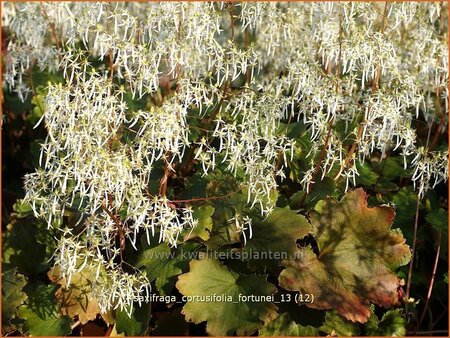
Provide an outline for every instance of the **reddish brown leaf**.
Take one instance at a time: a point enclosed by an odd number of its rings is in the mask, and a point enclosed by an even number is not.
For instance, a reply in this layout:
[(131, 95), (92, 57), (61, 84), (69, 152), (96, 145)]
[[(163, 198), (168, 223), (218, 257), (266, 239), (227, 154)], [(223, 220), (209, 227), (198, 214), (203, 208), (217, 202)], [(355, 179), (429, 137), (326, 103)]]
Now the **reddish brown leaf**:
[(300, 248), (294, 258), (283, 262), (286, 267), (280, 275), (280, 285), (285, 289), (314, 295), (314, 302), (306, 304), (311, 308), (324, 309), (334, 308), (347, 319), (364, 323), (370, 316), (370, 302), (385, 307), (390, 307), (399, 304), (398, 289), (404, 283), (391, 271), (410, 260), (410, 251), (400, 231), (390, 229), (395, 215), (393, 208), (385, 206), (368, 208), (366, 193), (360, 188), (346, 194), (340, 202), (328, 197), (319, 203), (310, 217), (313, 228), (313, 234), (318, 244), (319, 254), (315, 254), (310, 247)]

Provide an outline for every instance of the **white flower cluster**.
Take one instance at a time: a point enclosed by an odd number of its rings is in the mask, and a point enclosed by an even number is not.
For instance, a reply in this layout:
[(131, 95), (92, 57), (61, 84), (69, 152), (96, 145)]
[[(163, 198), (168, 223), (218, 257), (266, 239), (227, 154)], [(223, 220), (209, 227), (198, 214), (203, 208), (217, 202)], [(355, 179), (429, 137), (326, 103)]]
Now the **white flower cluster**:
[[(263, 48), (269, 40), (275, 48), (271, 48), (267, 59), (276, 70), (288, 69), (287, 74), (279, 82), (284, 82), (284, 87), (292, 89), (292, 98), (301, 113), (298, 117), (311, 126), (311, 137), (315, 142), (310, 150), (311, 168), (305, 174), (302, 182), (308, 187), (317, 172), (317, 159), (323, 148), (327, 150), (320, 167), (323, 176), (329, 173), (337, 164), (340, 169), (336, 177), (344, 176), (348, 183), (353, 181), (358, 173), (355, 163), (356, 159), (362, 161), (373, 152), (379, 152), (382, 159), (390, 151), (400, 151), (406, 162), (413, 165), (412, 158), (419, 152), (416, 142), (416, 132), (412, 122), (422, 114), (427, 121), (439, 119), (439, 115), (448, 112), (448, 53), (445, 5), (437, 2), (425, 5), (417, 3), (397, 3), (381, 4), (356, 2), (335, 4), (330, 2), (284, 7), (277, 4), (254, 4), (267, 14), (267, 22), (258, 33)], [(356, 128), (343, 137), (330, 127), (343, 120), (347, 125), (357, 120), (361, 121)], [(350, 137), (356, 138), (357, 151), (346, 151), (342, 143)], [(443, 108), (436, 114), (436, 102), (442, 102)], [(294, 40), (292, 36), (304, 36)]]
[(48, 29), (47, 22), (42, 19), (42, 13), (36, 5), (30, 4), (24, 4), (23, 8), (17, 9), (13, 4), (5, 5), (2, 4), (2, 22), (8, 22), (9, 33), (15, 38), (9, 40), (5, 56), (6, 72), (4, 75), (4, 80), (9, 86), (10, 90), (14, 89), (17, 93), (20, 99), (25, 100), (31, 90), (24, 77), (28, 73), (30, 68), (36, 64), (41, 69), (57, 70), (58, 64), (58, 51), (56, 46), (46, 44), (46, 37)]
[(234, 217), (228, 220), (228, 222), (234, 224), (235, 228), (238, 233), (242, 233), (244, 241), (244, 246), (247, 242), (247, 238), (246, 231), (250, 232), (248, 236), (250, 240), (251, 239), (253, 234), (252, 225), (252, 220), (250, 217), (246, 216), (241, 217), (241, 216), (238, 212)]
[(427, 152), (425, 148), (421, 147), (412, 162), (415, 167), (415, 170), (412, 179), (416, 188), (418, 187), (419, 192), (419, 196), (421, 199), (428, 189), (433, 188), (439, 183), (448, 179), (448, 158), (449, 154), (448, 151), (434, 152)]
[[(79, 273), (83, 274), (92, 284), (92, 290), (91, 294), (97, 302), (102, 313), (104, 313), (112, 309), (118, 309), (126, 311), (130, 317), (132, 315), (134, 301), (139, 304), (149, 301), (150, 287), (148, 279), (142, 273), (132, 273), (124, 272), (121, 265), (114, 261), (120, 256), (120, 251), (117, 249), (107, 251), (108, 261), (102, 251), (101, 243), (98, 243), (95, 251), (90, 249), (79, 241), (79, 236), (73, 236), (71, 229), (65, 229), (62, 237), (59, 243), (59, 248), (55, 258), (55, 265), (60, 267), (61, 273), (61, 278), (65, 279), (67, 285), (70, 285), (73, 275)], [(95, 244), (96, 235), (87, 234), (91, 245)], [(89, 225), (95, 226), (96, 220), (90, 220)], [(104, 230), (102, 223), (102, 232), (106, 233), (109, 230)]]
[[(195, 227), (191, 209), (171, 202), (165, 193), (168, 178), (195, 162), (205, 176), (223, 166), (247, 188), (249, 205), (258, 206), (264, 215), (274, 207), (267, 197), (285, 175), (296, 149), (295, 141), (287, 136), (291, 123), (302, 122), (309, 134), (312, 146), (304, 154), (310, 164), (300, 181), (308, 191), (318, 176), (344, 177), (348, 189), (359, 173), (356, 164), (374, 155), (382, 159), (394, 151), (403, 156), (405, 167), (416, 168), (413, 177), (420, 196), (448, 176), (447, 153), (419, 144), (416, 133), (423, 121), (443, 132), (447, 126), (448, 88), (447, 4), (441, 2), (357, 3), (248, 2), (240, 3), (170, 2), (155, 3), (127, 2), (74, 2), (28, 3), (2, 2), (2, 20), (9, 30), (4, 82), (24, 100), (32, 85), (30, 75), (36, 65), (42, 70), (62, 72), (65, 84), (49, 85), (43, 118), (49, 136), (42, 145), (40, 168), (25, 177), (26, 199), (32, 206), (36, 216), (45, 218), (50, 226), (60, 226), (62, 218), (69, 211), (76, 211), (85, 230), (72, 239), (71, 234), (63, 235), (57, 255), (59, 264), (68, 276), (78, 269), (79, 258), (85, 255), (87, 264), (102, 266), (109, 281), (97, 294), (104, 309), (140, 300), (146, 278), (137, 272), (135, 278), (123, 272), (120, 254), (125, 241), (136, 247), (138, 235), (144, 233), (148, 240), (159, 231), (159, 240), (175, 246), (182, 229)], [(159, 164), (165, 167), (157, 196), (149, 194), (149, 183), (156, 178), (152, 170)], [(125, 96), (129, 92), (134, 99), (147, 99), (147, 108), (135, 111), (127, 106)], [(189, 123), (190, 119), (201, 120), (203, 125)], [(122, 288), (125, 293), (110, 288)]]
[(150, 165), (155, 161), (159, 160), (169, 153), (173, 156), (166, 160), (172, 162), (176, 159), (181, 160), (184, 154), (185, 149), (189, 144), (187, 123), (185, 118), (187, 113), (186, 108), (180, 104), (175, 96), (170, 99), (164, 101), (161, 107), (153, 107), (148, 111), (138, 111), (135, 115), (135, 120), (139, 125), (139, 130), (137, 131), (135, 140), (136, 146), (134, 161), (138, 165), (142, 165), (144, 161)]
[[(98, 280), (98, 300), (102, 309), (108, 309), (115, 304), (121, 307), (139, 300), (139, 295), (148, 281), (142, 274), (128, 275), (122, 269), (122, 258), (119, 254), (126, 239), (136, 248), (137, 235), (144, 230), (148, 241), (159, 230), (159, 240), (176, 246), (179, 234), (186, 228), (193, 228), (195, 224), (190, 207), (176, 208), (164, 197), (152, 196), (147, 192), (153, 162), (161, 158), (166, 150), (178, 154), (178, 133), (186, 133), (181, 117), (173, 113), (167, 114), (167, 110), (144, 112), (138, 111), (133, 118), (127, 119), (127, 108), (120, 90), (114, 91), (112, 81), (92, 72), (86, 79), (77, 76), (69, 86), (49, 85), (45, 104), (46, 110), (44, 116), (48, 135), (42, 147), (40, 158), (41, 169), (25, 177), (26, 201), (30, 203), (36, 216), (47, 220), (49, 226), (60, 226), (66, 211), (75, 210), (81, 213), (81, 220), (87, 233), (74, 241), (70, 232), (60, 238), (57, 260), (63, 274), (69, 276), (85, 267), (76, 265), (82, 257), (105, 271), (105, 278)], [(140, 126), (134, 133), (134, 142), (122, 143), (121, 138), (123, 134), (134, 126)], [(120, 290), (128, 290), (126, 294), (109, 293), (116, 287)], [(124, 218), (118, 214), (124, 210)], [(104, 298), (112, 294), (112, 298)]]
[(214, 151), (224, 154), (222, 162), (228, 162), (228, 168), (235, 176), (238, 171), (243, 171), (246, 179), (248, 191), (248, 204), (253, 197), (252, 207), (258, 202), (262, 213), (270, 213), (273, 206), (267, 197), (277, 186), (275, 175), (284, 178), (283, 163), (286, 167), (288, 158), (292, 159), (294, 148), (294, 141), (288, 138), (282, 133), (277, 132), (280, 126), (280, 121), (284, 116), (284, 106), (280, 106), (279, 100), (274, 102), (270, 94), (257, 96), (252, 90), (245, 94), (230, 100), (225, 109), (231, 112), (232, 121), (226, 122), (219, 116), (216, 122), (216, 127), (212, 136), (219, 140), (219, 150), (209, 147), (210, 151), (206, 152), (199, 151), (205, 145), (201, 145), (196, 155), (202, 163), (206, 175), (208, 166), (214, 166)]

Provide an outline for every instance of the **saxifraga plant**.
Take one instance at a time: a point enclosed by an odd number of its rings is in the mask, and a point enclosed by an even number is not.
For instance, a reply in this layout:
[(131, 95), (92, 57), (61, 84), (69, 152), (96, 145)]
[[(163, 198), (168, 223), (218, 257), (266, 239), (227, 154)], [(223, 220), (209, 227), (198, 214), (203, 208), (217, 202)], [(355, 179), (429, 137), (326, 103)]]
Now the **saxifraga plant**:
[[(48, 135), (42, 144), (38, 168), (25, 176), (25, 202), (32, 206), (33, 214), (60, 232), (54, 262), (69, 285), (74, 274), (87, 269), (95, 271), (93, 292), (102, 312), (119, 308), (131, 314), (133, 303), (148, 302), (150, 290), (146, 275), (126, 262), (123, 252), (125, 247), (141, 248), (141, 240), (165, 242), (174, 247), (182, 240), (182, 234), (194, 230), (198, 220), (193, 215), (194, 198), (181, 200), (175, 196), (176, 186), (196, 173), (205, 180), (212, 175), (216, 181), (210, 195), (200, 200), (215, 199), (214, 191), (225, 198), (237, 190), (246, 193), (248, 205), (266, 217), (274, 210), (276, 200), (269, 197), (288, 179), (297, 179), (308, 192), (320, 180), (326, 177), (343, 182), (345, 192), (354, 184), (364, 161), (381, 161), (392, 151), (401, 156), (420, 198), (448, 176), (448, 150), (435, 147), (447, 124), (448, 98), (448, 59), (446, 5), (438, 2), (352, 3), (213, 3), (191, 2), (137, 3), (38, 2), (28, 3), (2, 2), (2, 23), (9, 31), (3, 83), (23, 100), (34, 91), (30, 73), (35, 69), (61, 73), (63, 81), (47, 84), (40, 122), (44, 124)], [(232, 221), (246, 241), (251, 237), (252, 218), (236, 211)], [(419, 120), (438, 129), (424, 144), (417, 137)], [(300, 124), (308, 136), (309, 148), (299, 145), (290, 125)], [(292, 163), (301, 156), (309, 166), (298, 174)]]

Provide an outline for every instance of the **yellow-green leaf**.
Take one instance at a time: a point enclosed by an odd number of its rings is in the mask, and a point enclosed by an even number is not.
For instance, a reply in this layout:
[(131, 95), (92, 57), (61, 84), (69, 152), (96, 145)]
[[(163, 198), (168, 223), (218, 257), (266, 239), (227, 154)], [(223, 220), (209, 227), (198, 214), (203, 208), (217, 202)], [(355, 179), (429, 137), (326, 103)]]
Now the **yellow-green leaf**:
[[(59, 268), (54, 266), (49, 272), (48, 275), (51, 281), (62, 286), (56, 291), (55, 296), (59, 304), (62, 314), (72, 317), (77, 316), (82, 325), (97, 318), (97, 314), (100, 314), (100, 308), (93, 294), (93, 280), (95, 282), (96, 270), (87, 266), (81, 271), (73, 273), (70, 285), (67, 285), (67, 282), (65, 278), (61, 278)], [(110, 325), (114, 320), (111, 312), (107, 312), (102, 314), (103, 319)]]
[[(276, 292), (276, 288), (263, 277), (254, 275), (239, 275), (223, 266), (216, 260), (204, 259), (206, 260), (193, 260), (190, 264), (190, 272), (180, 275), (176, 286), (183, 295), (189, 298), (182, 311), (186, 319), (195, 323), (207, 322), (206, 330), (208, 334), (218, 336), (232, 335), (236, 332), (239, 336), (250, 334), (262, 327), (264, 322), (268, 322), (277, 316), (276, 307), (271, 302), (272, 295)], [(254, 297), (250, 302), (250, 298), (245, 299), (241, 296)]]
[(195, 238), (199, 238), (206, 242), (210, 238), (210, 234), (213, 226), (213, 221), (211, 216), (213, 215), (214, 211), (214, 207), (210, 206), (203, 206), (196, 208), (193, 212), (193, 218), (198, 221), (197, 226), (191, 230), (186, 230), (184, 236), (184, 241)]
[(9, 320), (17, 315), (17, 309), (27, 298), (27, 296), (22, 290), (26, 283), (26, 280), (24, 276), (17, 273), (16, 269), (12, 269), (7, 271), (2, 274), (2, 320), (3, 324), (7, 323)]

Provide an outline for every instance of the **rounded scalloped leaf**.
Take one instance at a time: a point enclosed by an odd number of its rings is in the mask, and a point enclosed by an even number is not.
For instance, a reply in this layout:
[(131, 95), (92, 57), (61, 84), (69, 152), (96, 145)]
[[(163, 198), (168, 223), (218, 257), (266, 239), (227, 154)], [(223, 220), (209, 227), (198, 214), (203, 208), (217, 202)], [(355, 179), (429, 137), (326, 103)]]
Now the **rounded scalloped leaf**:
[(72, 331), (71, 328), (72, 318), (60, 314), (54, 295), (55, 287), (51, 285), (47, 285), (39, 284), (40, 285), (35, 285), (28, 291), (28, 299), (26, 303), (18, 308), (19, 317), (25, 320), (23, 327), (24, 333), (27, 333), (32, 336), (66, 336)]
[(268, 258), (250, 260), (249, 266), (268, 267), (274, 266), (278, 267), (282, 259), (287, 259), (291, 257), (295, 254), (297, 247), (296, 241), (304, 237), (311, 232), (311, 226), (307, 219), (302, 215), (298, 214), (294, 210), (279, 208), (275, 208), (273, 212), (268, 217), (261, 221), (257, 220), (253, 220), (253, 234), (252, 238), (247, 240), (247, 244), (242, 249), (243, 252), (247, 253), (250, 258), (256, 254), (261, 254), (261, 257), (266, 257), (262, 254), (267, 253)]
[(387, 311), (383, 315), (381, 321), (379, 320), (377, 316), (373, 313), (371, 317), (365, 326), (365, 334), (368, 336), (405, 336), (406, 332), (406, 320), (401, 313), (401, 309), (395, 309)]
[(16, 269), (12, 269), (2, 273), (2, 320), (3, 324), (7, 323), (10, 319), (17, 316), (17, 308), (27, 299), (27, 295), (21, 290), (26, 284), (26, 280), (24, 276), (17, 273)]
[(410, 251), (400, 231), (390, 229), (395, 215), (394, 209), (386, 206), (368, 207), (366, 193), (360, 188), (346, 194), (340, 202), (328, 197), (316, 205), (316, 210), (311, 213), (310, 217), (313, 228), (312, 234), (316, 239), (319, 251), (317, 255), (308, 247), (299, 249), (294, 258), (283, 262), (286, 267), (279, 276), (280, 286), (287, 290), (313, 294), (315, 299), (314, 303), (306, 303), (309, 307), (319, 309), (336, 309), (339, 314), (352, 321), (366, 322), (370, 315), (370, 302), (386, 308), (400, 304), (398, 290), (404, 283), (391, 271), (410, 260)]
[(187, 321), (192, 321), (197, 324), (201, 322), (207, 321), (206, 330), (208, 334), (216, 336), (232, 335), (235, 331), (239, 335), (244, 335), (252, 333), (262, 327), (264, 323), (277, 317), (276, 306), (269, 301), (263, 301), (255, 298), (251, 301), (240, 301), (239, 295), (251, 297), (270, 297), (276, 292), (276, 288), (263, 277), (254, 275), (239, 275), (223, 266), (216, 260), (204, 259), (206, 260), (191, 260), (190, 265), (190, 272), (180, 275), (176, 287), (188, 300), (182, 311)]

